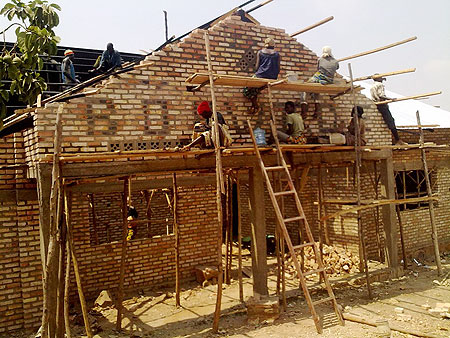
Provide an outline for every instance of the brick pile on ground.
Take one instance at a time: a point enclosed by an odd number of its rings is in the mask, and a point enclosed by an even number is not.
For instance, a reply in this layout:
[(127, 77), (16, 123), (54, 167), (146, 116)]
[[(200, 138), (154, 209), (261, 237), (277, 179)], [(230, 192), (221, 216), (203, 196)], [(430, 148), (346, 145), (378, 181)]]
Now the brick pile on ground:
[[(359, 263), (360, 261), (358, 256), (354, 255), (351, 251), (334, 246), (323, 245), (323, 252), (322, 257), (327, 274), (335, 276), (348, 274), (358, 272)], [(318, 269), (319, 267), (316, 261), (312, 247), (304, 247), (305, 271)], [(290, 256), (287, 262), (287, 273), (297, 276), (297, 273), (292, 259)], [(301, 255), (299, 250), (297, 253), (297, 259), (301, 262)]]

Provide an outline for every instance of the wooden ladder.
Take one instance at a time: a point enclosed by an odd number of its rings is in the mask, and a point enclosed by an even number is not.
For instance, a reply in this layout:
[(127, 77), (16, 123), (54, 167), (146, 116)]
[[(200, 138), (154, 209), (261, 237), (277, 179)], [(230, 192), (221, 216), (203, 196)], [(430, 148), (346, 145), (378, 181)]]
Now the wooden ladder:
[[(344, 325), (344, 321), (326, 273), (318, 246), (314, 238), (306, 218), (299, 198), (293, 182), (287, 165), (281, 150), (275, 126), (272, 119), (270, 123), (275, 142), (278, 161), (278, 165), (274, 166), (265, 166), (259, 150), (251, 124), (249, 120), (247, 120), (248, 125), (253, 144), (269, 193), (277, 218), (279, 227), (288, 248), (298, 274), (299, 280), (318, 333), (322, 333), (322, 324), (314, 306), (322, 303), (331, 302), (340, 325)], [(305, 276), (316, 274), (323, 279), (328, 293), (328, 297), (315, 301), (312, 300), (310, 293), (306, 284)], [(295, 251), (309, 246), (312, 247), (318, 268), (303, 272)], [(304, 227), (306, 234), (306, 242), (296, 246), (293, 245), (286, 227), (286, 223), (294, 222), (296, 221), (303, 221)], [(288, 218), (284, 218), (279, 204), (277, 198), (283, 196), (293, 196), (295, 201), (297, 216)], [(281, 174), (285, 174), (288, 190), (280, 191), (274, 191), (268, 172), (278, 172)]]

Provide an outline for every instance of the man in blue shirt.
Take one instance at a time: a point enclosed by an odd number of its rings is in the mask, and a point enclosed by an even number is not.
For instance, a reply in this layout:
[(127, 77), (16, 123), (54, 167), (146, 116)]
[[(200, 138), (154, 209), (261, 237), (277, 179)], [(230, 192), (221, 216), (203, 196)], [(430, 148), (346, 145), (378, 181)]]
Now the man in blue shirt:
[(74, 57), (74, 52), (71, 50), (66, 50), (64, 53), (64, 58), (61, 64), (61, 72), (62, 82), (66, 84), (73, 84), (80, 83), (80, 82), (76, 77), (73, 63)]
[(103, 53), (101, 57), (100, 64), (95, 70), (98, 71), (103, 72), (107, 72), (115, 68), (120, 67), (121, 67), (122, 62), (121, 57), (119, 52), (115, 50), (112, 43), (108, 43), (107, 48)]

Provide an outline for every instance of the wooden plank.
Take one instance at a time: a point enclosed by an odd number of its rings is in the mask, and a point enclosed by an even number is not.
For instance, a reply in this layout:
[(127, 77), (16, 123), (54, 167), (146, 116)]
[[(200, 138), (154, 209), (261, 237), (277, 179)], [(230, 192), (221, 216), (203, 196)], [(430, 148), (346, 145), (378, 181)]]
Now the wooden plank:
[(239, 170), (236, 179), (237, 208), (238, 234), (238, 272), (239, 294), (239, 298), (241, 303), (245, 302), (244, 301), (244, 295), (242, 275), (242, 228), (241, 209), (240, 186), (241, 183)]
[(308, 31), (324, 24), (334, 19), (334, 16), (330, 16), (312, 25), (306, 27), (302, 29), (291, 34), (290, 33), (290, 37), (294, 37), (298, 35)]
[[(284, 91), (290, 91), (303, 92), (318, 93), (337, 94), (343, 92), (350, 87), (346, 84), (335, 84), (323, 85), (316, 83), (311, 83), (299, 81), (287, 81), (277, 85), (275, 90)], [(213, 84), (217, 85), (235, 87), (239, 87), (260, 88), (279, 81), (280, 80), (271, 80), (267, 79), (233, 75), (217, 74), (213, 74), (215, 80)], [(199, 85), (208, 80), (209, 75), (205, 73), (196, 73), (186, 79), (186, 83), (195, 85)]]
[(423, 197), (403, 199), (396, 199), (374, 200), (373, 203), (362, 205), (347, 209), (341, 210), (335, 213), (326, 216), (321, 219), (326, 220), (333, 218), (339, 217), (346, 214), (355, 212), (380, 206), (392, 205), (408, 203), (415, 203), (419, 202), (436, 201), (440, 199), (436, 196), (430, 197)]
[(381, 47), (367, 51), (342, 58), (338, 60), (340, 62), (351, 59), (367, 55), (374, 53), (391, 48), (408, 42), (413, 41), (417, 39), (415, 36), (410, 38), (397, 42)]
[(432, 96), (442, 94), (442, 92), (440, 91), (435, 91), (437, 92), (433, 92), (422, 94), (410, 96), (399, 98), (392, 99), (378, 102), (373, 102), (377, 105), (393, 103), (407, 100), (420, 98)]
[[(437, 268), (437, 272), (438, 276), (442, 274), (442, 268), (440, 255), (439, 248), (439, 240), (436, 225), (435, 214), (434, 209), (434, 205), (432, 201), (428, 202), (429, 208), (432, 237), (433, 246), (434, 248), (435, 260)], [(421, 148), (421, 155), (423, 164), (425, 179), (427, 190), (428, 197), (433, 197), (431, 184), (430, 182), (428, 166), (427, 162), (425, 149)], [(420, 139), (419, 143), (422, 145), (424, 142), (424, 137), (423, 128), (419, 127)], [(417, 124), (420, 126), (421, 124), (420, 115), (419, 111), (416, 112)]]
[[(69, 241), (70, 240), (66, 239), (66, 259), (65, 274), (64, 297), (64, 317), (65, 333), (67, 338), (71, 338), (70, 322), (69, 303), (70, 281), (71, 254), (69, 244), (70, 246)], [(65, 224), (67, 230), (67, 226), (65, 222)]]

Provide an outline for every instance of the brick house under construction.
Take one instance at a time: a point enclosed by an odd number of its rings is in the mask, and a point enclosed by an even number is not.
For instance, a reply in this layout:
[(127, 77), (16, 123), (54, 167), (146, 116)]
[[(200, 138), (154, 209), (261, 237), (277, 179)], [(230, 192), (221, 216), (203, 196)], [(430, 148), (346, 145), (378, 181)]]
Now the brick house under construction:
[[(95, 85), (95, 93), (68, 100), (63, 104), (61, 173), (72, 196), (72, 215), (75, 249), (78, 255), (84, 291), (89, 300), (102, 290), (118, 288), (121, 245), (122, 176), (133, 176), (131, 198), (141, 218), (149, 221), (140, 223), (136, 239), (129, 242), (125, 278), (126, 290), (169, 284), (174, 281), (174, 260), (173, 211), (170, 204), (173, 172), (178, 172), (178, 214), (181, 276), (183, 280), (193, 279), (195, 266), (217, 264), (217, 217), (215, 197), (214, 153), (164, 152), (162, 148), (172, 148), (189, 142), (193, 125), (197, 121), (196, 108), (199, 102), (210, 99), (209, 90), (187, 91), (185, 80), (193, 74), (207, 72), (203, 30), (196, 30), (180, 42), (168, 45), (149, 57), (133, 70), (107, 79)], [(42, 268), (48, 245), (49, 199), (51, 187), (51, 164), (57, 103), (50, 103), (43, 107), (19, 111), (5, 121), (0, 146), (0, 332), (39, 327), (42, 313)], [(255, 19), (243, 21), (240, 16), (229, 16), (209, 27), (214, 73), (251, 77), (256, 53), (262, 46), (265, 38), (272, 37), (281, 56), (281, 79), (291, 72), (298, 74), (299, 80), (306, 81), (316, 70), (317, 55), (280, 29), (262, 26)], [(362, 155), (362, 197), (367, 200), (421, 197), (425, 195), (423, 169), (418, 147), (400, 151), (391, 148), (391, 136), (374, 104), (361, 94), (356, 94), (357, 104), (365, 108), (367, 148)], [(242, 95), (242, 88), (216, 86), (217, 107), (229, 124), (236, 151), (224, 152), (223, 163), (225, 169), (239, 170), (242, 183), (239, 196), (232, 197), (241, 202), (243, 235), (250, 235), (252, 226), (263, 234), (275, 232), (275, 216), (267, 194), (257, 193), (264, 191), (263, 181), (253, 153), (240, 152), (238, 147), (250, 144), (246, 120), (259, 118), (249, 114), (251, 103)], [(318, 170), (323, 172), (323, 195), (326, 214), (331, 214), (352, 204), (355, 197), (353, 182), (354, 150), (347, 146), (330, 148), (318, 146), (292, 152), (289, 156), (297, 178), (305, 181), (299, 194), (308, 219), (318, 236)], [(378, 209), (366, 209), (362, 214), (369, 259), (385, 261), (397, 275), (401, 256), (395, 205), (384, 205)], [(433, 188), (439, 197), (436, 207), (439, 240), (442, 245), (449, 245), (450, 153), (443, 148), (431, 148), (428, 152)], [(400, 204), (406, 251), (409, 258), (432, 247), (427, 203)], [(320, 116), (306, 120), (310, 129), (317, 134), (348, 123), (353, 102), (347, 94), (333, 99), (325, 93), (319, 96), (321, 108)], [(326, 226), (329, 243), (346, 247), (358, 253), (359, 243), (355, 213), (328, 220)], [(273, 88), (278, 125), (283, 125), (283, 104), (289, 100), (300, 102), (298, 93)], [(425, 141), (449, 145), (448, 130), (439, 129), (426, 135)], [(259, 100), (264, 112), (269, 111), (267, 98), (262, 91)], [(262, 113), (262, 128), (268, 130), (269, 114)], [(294, 242), (298, 241), (296, 224), (289, 229)], [(264, 264), (253, 268), (258, 275), (266, 273)], [(255, 208), (258, 215), (251, 217), (248, 199)], [(351, 202), (335, 204), (325, 202), (338, 199)], [(285, 212), (289, 217), (290, 207), (287, 203)], [(89, 160), (91, 153), (99, 156)]]

